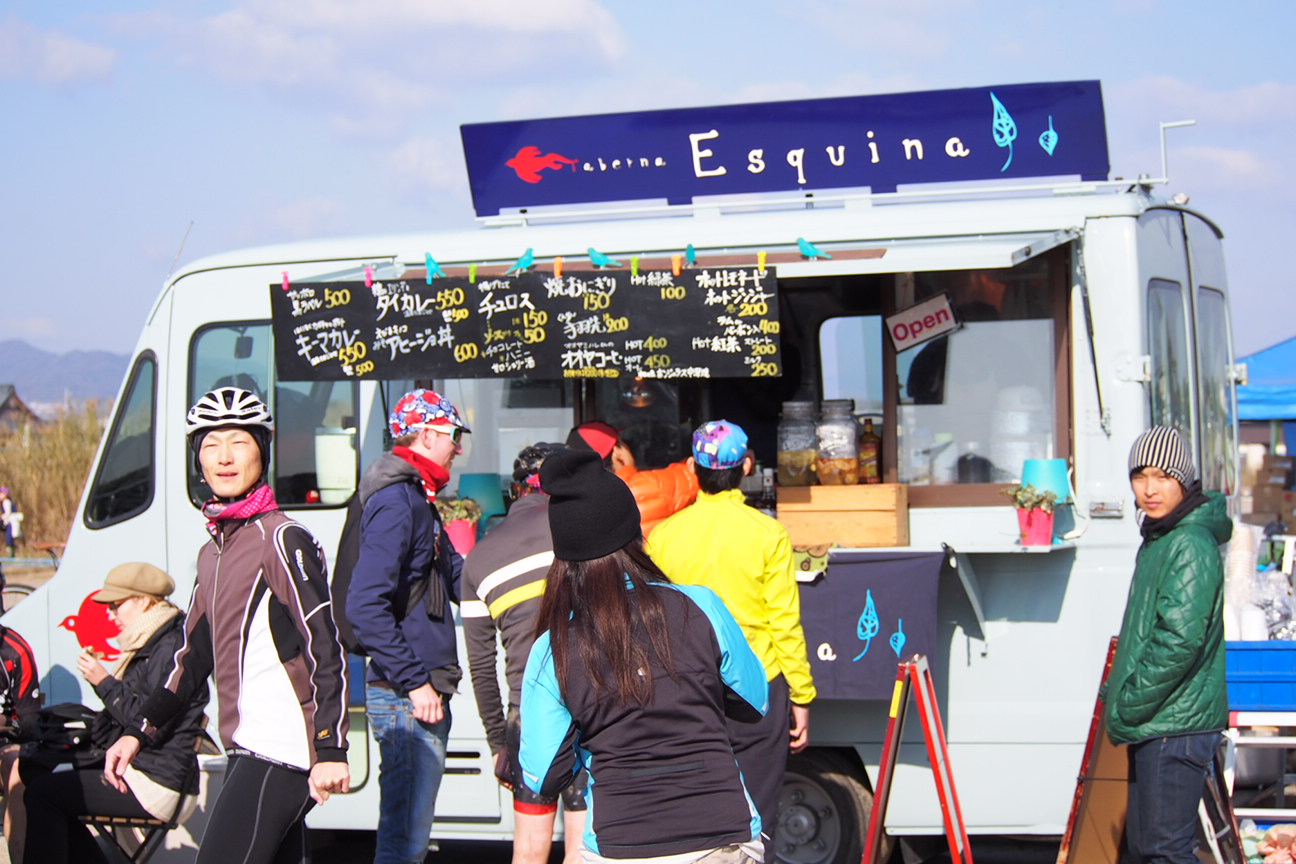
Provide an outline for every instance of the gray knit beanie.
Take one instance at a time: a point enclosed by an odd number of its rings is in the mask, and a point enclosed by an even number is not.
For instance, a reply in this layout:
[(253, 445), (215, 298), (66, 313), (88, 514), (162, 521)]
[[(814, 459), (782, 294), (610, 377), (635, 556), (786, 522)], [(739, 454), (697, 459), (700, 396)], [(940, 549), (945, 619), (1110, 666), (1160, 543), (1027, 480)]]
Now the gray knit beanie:
[(1177, 430), (1168, 427), (1156, 426), (1141, 434), (1135, 441), (1131, 449), (1129, 459), (1129, 472), (1131, 476), (1146, 467), (1156, 467), (1173, 477), (1186, 489), (1196, 481), (1196, 474), (1188, 444)]

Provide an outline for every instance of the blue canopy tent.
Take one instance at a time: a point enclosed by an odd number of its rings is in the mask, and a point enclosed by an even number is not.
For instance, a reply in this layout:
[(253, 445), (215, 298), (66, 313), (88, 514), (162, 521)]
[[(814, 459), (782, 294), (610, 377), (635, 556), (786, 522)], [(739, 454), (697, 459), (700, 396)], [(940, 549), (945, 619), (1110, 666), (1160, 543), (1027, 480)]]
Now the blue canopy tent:
[(1238, 387), (1239, 419), (1259, 421), (1296, 420), (1296, 338), (1292, 338), (1239, 360), (1248, 367), (1248, 383)]

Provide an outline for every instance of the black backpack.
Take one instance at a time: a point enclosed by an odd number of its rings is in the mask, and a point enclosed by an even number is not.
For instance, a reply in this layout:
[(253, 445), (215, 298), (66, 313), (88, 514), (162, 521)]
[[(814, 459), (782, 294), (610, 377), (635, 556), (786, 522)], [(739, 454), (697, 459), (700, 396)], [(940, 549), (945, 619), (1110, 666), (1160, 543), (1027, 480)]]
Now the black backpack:
[[(358, 561), (361, 544), (361, 524), (363, 509), (358, 492), (350, 499), (330, 578), (330, 591), (333, 614), (340, 641), (348, 653), (368, 657), (367, 652), (356, 635), (347, 615), (347, 599), (354, 569)], [(396, 620), (402, 620), (426, 597), (427, 610), (434, 618), (443, 615), (445, 603), (444, 591), (434, 591), (429, 595), (431, 567), (423, 573), (423, 578), (413, 583), (404, 608), (396, 610)], [(433, 505), (432, 509), (439, 542), (445, 539), (439, 515)], [(431, 563), (435, 565), (435, 554)]]

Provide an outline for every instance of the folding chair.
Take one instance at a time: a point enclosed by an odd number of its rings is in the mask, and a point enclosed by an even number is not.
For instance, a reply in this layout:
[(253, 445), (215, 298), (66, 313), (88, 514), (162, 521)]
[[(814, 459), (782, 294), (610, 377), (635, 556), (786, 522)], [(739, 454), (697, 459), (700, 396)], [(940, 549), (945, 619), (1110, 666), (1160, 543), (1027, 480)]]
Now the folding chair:
[[(87, 814), (79, 816), (79, 821), (95, 830), (100, 847), (110, 860), (132, 864), (145, 864), (162, 845), (168, 832), (179, 826), (186, 807), (193, 795), (181, 794), (169, 818), (108, 816)], [(128, 852), (119, 840), (116, 832), (117, 828), (136, 829), (144, 833), (142, 841), (133, 854)], [(199, 735), (195, 743), (195, 751), (200, 754), (217, 751), (205, 731)], [(193, 778), (197, 777), (200, 770), (196, 758), (185, 778), (181, 788), (187, 788)]]

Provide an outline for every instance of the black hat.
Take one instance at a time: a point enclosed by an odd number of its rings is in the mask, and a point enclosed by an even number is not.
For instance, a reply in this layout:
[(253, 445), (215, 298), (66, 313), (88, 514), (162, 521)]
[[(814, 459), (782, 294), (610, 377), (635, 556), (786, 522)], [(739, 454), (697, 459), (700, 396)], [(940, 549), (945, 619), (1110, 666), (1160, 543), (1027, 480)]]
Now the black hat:
[(624, 481), (603, 468), (602, 459), (592, 450), (565, 449), (552, 454), (545, 459), (540, 469), (541, 488), (550, 496), (549, 517), (555, 556), (564, 560), (581, 561), (603, 557), (624, 547), (641, 535), (640, 513), (634, 496)]

